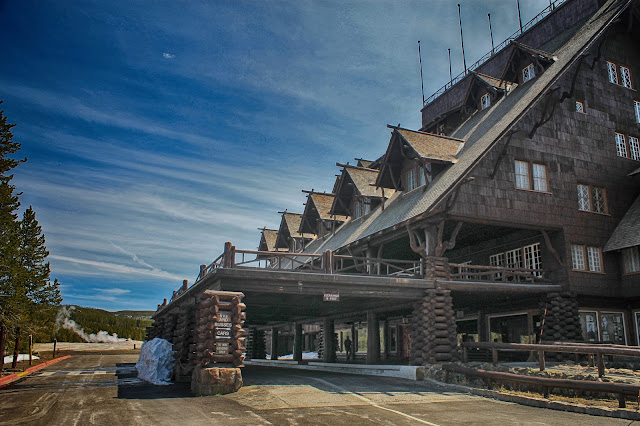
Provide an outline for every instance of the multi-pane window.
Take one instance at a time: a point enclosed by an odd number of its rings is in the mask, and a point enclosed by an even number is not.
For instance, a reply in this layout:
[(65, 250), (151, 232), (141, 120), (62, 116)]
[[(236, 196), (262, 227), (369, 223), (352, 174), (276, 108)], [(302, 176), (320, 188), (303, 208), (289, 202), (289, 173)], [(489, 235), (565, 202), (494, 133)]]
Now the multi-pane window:
[(620, 133), (616, 132), (615, 136), (617, 152), (617, 155), (621, 157), (627, 157), (627, 151), (626, 146), (625, 135)]
[(427, 163), (424, 165), (419, 165), (409, 170), (405, 174), (405, 191), (408, 192), (421, 186), (425, 185), (427, 181), (431, 181), (431, 163)]
[(624, 87), (628, 88), (632, 88), (632, 84), (631, 75), (630, 69), (628, 67), (620, 66), (619, 68), (620, 70), (621, 82)]
[(576, 111), (581, 113), (585, 113), (585, 111), (584, 102), (580, 101), (576, 101)]
[(614, 62), (607, 61), (607, 66), (608, 76), (609, 82), (616, 84), (618, 84), (618, 81), (617, 66)]
[[(501, 253), (491, 255), (489, 259), (490, 263), (490, 266), (505, 267), (517, 269), (522, 269), (541, 270), (541, 256), (540, 243), (536, 243), (528, 246), (518, 248)], [(537, 277), (542, 277), (542, 271), (538, 272), (534, 270), (533, 275)], [(503, 274), (500, 272), (496, 274), (496, 278), (501, 278)]]
[(359, 200), (354, 201), (353, 210), (353, 218), (356, 219), (365, 215), (369, 214), (371, 210), (371, 199), (369, 198), (357, 199)]
[(624, 273), (629, 273), (640, 272), (640, 253), (639, 246), (636, 246), (628, 248), (622, 250), (623, 263), (624, 269)]
[(547, 175), (546, 165), (535, 163), (530, 163), (526, 161), (515, 160), (514, 164), (515, 174), (515, 182), (516, 188), (523, 189), (527, 189), (536, 191), (547, 192), (548, 190)]
[(631, 156), (632, 159), (636, 160), (640, 160), (640, 143), (637, 137), (630, 136), (629, 139), (629, 148)]
[(615, 84), (619, 84), (629, 89), (633, 88), (631, 72), (629, 67), (621, 65), (618, 66), (615, 62), (607, 61), (607, 65), (608, 81)]
[(407, 192), (412, 190), (416, 188), (417, 186), (417, 182), (416, 178), (415, 169), (410, 169), (412, 170), (407, 171), (405, 175), (405, 189)]
[(577, 184), (578, 206), (579, 210), (584, 211), (590, 211), (592, 212), (606, 214), (607, 212), (606, 192), (604, 188), (582, 184)]
[(534, 78), (535, 76), (534, 66), (532, 62), (522, 70), (522, 77), (523, 83), (524, 83)]
[(480, 98), (481, 110), (488, 108), (490, 105), (490, 95), (487, 93)]
[(596, 247), (581, 245), (571, 245), (572, 265), (573, 270), (596, 272), (602, 272), (602, 251), (600, 247)]
[(362, 205), (359, 201), (355, 201), (354, 205), (353, 214), (353, 218), (356, 219), (362, 216)]
[(636, 122), (640, 123), (640, 101), (636, 100), (634, 100), (634, 110), (635, 114)]

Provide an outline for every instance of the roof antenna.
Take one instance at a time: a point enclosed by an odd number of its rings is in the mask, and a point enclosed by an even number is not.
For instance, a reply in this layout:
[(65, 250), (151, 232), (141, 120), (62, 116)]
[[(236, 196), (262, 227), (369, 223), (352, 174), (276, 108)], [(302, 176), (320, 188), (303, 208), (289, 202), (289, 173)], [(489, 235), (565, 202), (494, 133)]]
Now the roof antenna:
[(520, 32), (522, 35), (522, 29), (523, 31), (522, 24), (521, 13), (520, 8), (520, 4), (519, 0), (517, 0), (517, 5), (518, 15), (520, 28)]
[(467, 72), (467, 70), (466, 61), (464, 47), (463, 36), (463, 32), (461, 20), (461, 8), (459, 3), (458, 5), (459, 17), (459, 21), (461, 38), (462, 54), (463, 58), (464, 70), (465, 76)]
[(490, 13), (488, 13), (488, 17), (490, 32), (491, 38), (492, 52), (492, 56), (495, 52), (494, 45), (494, 41), (492, 32), (491, 17)]
[(423, 73), (421, 57), (420, 40), (418, 40), (419, 59), (420, 65), (421, 86), (422, 92), (422, 100), (424, 106), (425, 101), (424, 94), (423, 75)]
[(452, 83), (452, 74), (451, 57), (451, 50), (449, 47), (448, 50), (449, 62), (450, 80), (450, 86)]

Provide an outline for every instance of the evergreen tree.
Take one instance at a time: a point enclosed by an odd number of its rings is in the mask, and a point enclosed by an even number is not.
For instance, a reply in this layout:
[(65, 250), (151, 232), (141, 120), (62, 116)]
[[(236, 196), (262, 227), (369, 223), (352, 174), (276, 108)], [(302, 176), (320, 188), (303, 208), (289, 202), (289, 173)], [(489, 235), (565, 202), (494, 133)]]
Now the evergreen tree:
[(10, 156), (20, 150), (20, 144), (14, 141), (11, 129), (14, 125), (7, 123), (4, 112), (0, 110), (0, 296), (0, 323), (7, 325), (10, 333), (20, 324), (26, 332), (39, 333), (39, 337), (48, 336), (53, 324), (55, 306), (59, 305), (62, 299), (60, 294), (58, 281), (50, 282), (50, 266), (46, 259), (48, 255), (42, 230), (37, 221), (34, 210), (31, 206), (24, 212), (22, 220), (18, 221), (19, 195), (11, 182), (13, 175), (9, 172), (26, 159), (15, 159)]

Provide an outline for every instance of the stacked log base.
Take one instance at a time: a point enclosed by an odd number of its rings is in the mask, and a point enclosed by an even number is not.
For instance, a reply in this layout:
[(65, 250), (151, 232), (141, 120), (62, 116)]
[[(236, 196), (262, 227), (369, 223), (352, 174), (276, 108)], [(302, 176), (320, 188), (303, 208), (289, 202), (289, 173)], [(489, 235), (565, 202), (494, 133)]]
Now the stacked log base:
[(199, 396), (215, 395), (232, 393), (238, 391), (243, 385), (242, 375), (240, 368), (204, 368), (200, 366), (196, 366), (193, 371), (191, 382), (191, 390), (194, 395)]
[(458, 358), (455, 315), (451, 296), (449, 290), (431, 289), (426, 291), (426, 297), (415, 305), (411, 319), (411, 360), (413, 365), (424, 365), (452, 361)]
[(243, 325), (247, 316), (243, 311), (245, 306), (241, 301), (244, 295), (240, 293), (214, 291), (206, 290), (200, 297), (196, 319), (196, 350), (195, 361), (196, 365), (204, 368), (211, 367), (216, 364), (229, 364), (237, 367), (241, 367), (245, 358), (244, 353), (246, 351)]
[(188, 306), (181, 308), (176, 326), (176, 332), (174, 333), (173, 346), (175, 361), (174, 377), (176, 381), (181, 382), (190, 381), (193, 368), (192, 357), (190, 355), (190, 350), (194, 341), (193, 336), (195, 325), (195, 306)]
[[(567, 292), (564, 293), (552, 293), (547, 296), (547, 300), (541, 305), (541, 316), (544, 320), (544, 324), (542, 328), (542, 342), (567, 341), (583, 341), (581, 325), (578, 311), (579, 305), (574, 295)], [(555, 358), (561, 357), (561, 354), (556, 354)]]
[(318, 357), (321, 361), (323, 359), (324, 349), (324, 327), (320, 325), (320, 330), (318, 336), (318, 347), (317, 354), (318, 352)]
[(429, 256), (425, 258), (425, 277), (429, 279), (434, 279), (451, 280), (451, 270), (449, 266), (448, 258), (442, 257)]

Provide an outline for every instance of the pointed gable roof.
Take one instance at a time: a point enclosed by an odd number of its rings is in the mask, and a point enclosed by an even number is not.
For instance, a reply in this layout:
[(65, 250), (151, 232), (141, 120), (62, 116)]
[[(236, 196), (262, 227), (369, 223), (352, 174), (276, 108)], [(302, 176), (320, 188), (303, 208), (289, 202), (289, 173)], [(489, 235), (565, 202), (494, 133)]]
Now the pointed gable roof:
[(374, 187), (379, 170), (358, 167), (346, 164), (342, 164), (338, 163), (337, 165), (343, 167), (341, 174), (338, 178), (334, 187), (334, 198), (330, 212), (333, 215), (338, 215), (351, 216), (350, 207), (353, 197), (360, 196), (375, 198), (383, 198), (382, 189)]
[(281, 223), (278, 231), (275, 248), (289, 248), (289, 238), (304, 239), (310, 239), (315, 235), (312, 233), (304, 235), (299, 232), (302, 216), (301, 214), (284, 211), (282, 215)]
[(399, 189), (401, 164), (404, 158), (426, 160), (449, 164), (457, 162), (456, 156), (464, 146), (463, 140), (445, 136), (405, 129), (395, 126), (387, 126), (393, 130), (390, 141), (382, 161), (383, 165), (376, 180), (376, 186), (387, 188)]
[(307, 201), (301, 222), (299, 232), (302, 233), (316, 233), (317, 220), (324, 220), (335, 221), (341, 223), (345, 221), (347, 217), (342, 215), (334, 216), (329, 213), (335, 197), (333, 194), (322, 193), (310, 191), (308, 194)]
[(640, 195), (632, 205), (614, 231), (609, 240), (606, 244), (603, 250), (605, 252), (624, 249), (634, 246), (640, 246)]
[(505, 80), (518, 81), (518, 74), (522, 71), (515, 68), (519, 59), (523, 57), (529, 57), (537, 67), (536, 73), (538, 72), (540, 67), (545, 67), (557, 61), (558, 57), (550, 53), (527, 46), (520, 42), (513, 40), (511, 44), (509, 55), (504, 68), (501, 78), (501, 80)]
[(260, 242), (258, 247), (258, 251), (268, 251), (272, 252), (277, 251), (283, 251), (282, 249), (276, 248), (276, 242), (278, 231), (279, 230), (269, 229), (265, 227), (260, 229), (261, 231), (261, 237)]

